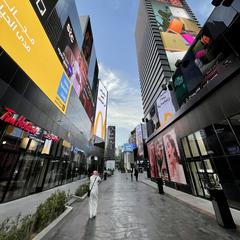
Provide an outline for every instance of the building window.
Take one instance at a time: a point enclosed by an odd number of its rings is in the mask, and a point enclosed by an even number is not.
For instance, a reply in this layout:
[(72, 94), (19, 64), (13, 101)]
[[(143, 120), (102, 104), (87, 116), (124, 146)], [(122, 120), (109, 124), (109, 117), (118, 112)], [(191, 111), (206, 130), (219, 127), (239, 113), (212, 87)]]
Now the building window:
[(214, 124), (214, 127), (217, 134), (220, 140), (222, 146), (224, 150), (225, 154), (229, 155), (240, 154), (240, 148), (238, 144), (237, 140), (234, 135), (227, 121), (225, 120), (218, 124)]
[(182, 140), (182, 143), (185, 155), (186, 158), (191, 158), (191, 155), (188, 144), (187, 139), (185, 136)]
[(193, 134), (192, 134), (188, 136), (189, 143), (193, 157), (198, 157), (200, 156), (196, 143), (196, 141)]
[(207, 155), (207, 151), (204, 143), (203, 138), (205, 138), (205, 136), (204, 131), (200, 131), (202, 130), (195, 132), (195, 134), (194, 134), (196, 138), (196, 140), (198, 144), (201, 155), (203, 156)]

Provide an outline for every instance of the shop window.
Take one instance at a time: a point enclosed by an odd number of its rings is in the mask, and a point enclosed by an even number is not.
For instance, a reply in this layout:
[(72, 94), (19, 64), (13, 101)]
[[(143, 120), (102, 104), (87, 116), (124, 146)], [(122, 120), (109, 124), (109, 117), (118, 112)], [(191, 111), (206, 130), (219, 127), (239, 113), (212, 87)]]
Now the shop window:
[(191, 158), (191, 154), (189, 148), (186, 136), (185, 138), (182, 139), (182, 143), (185, 155), (186, 158)]
[(227, 121), (225, 120), (218, 124), (214, 124), (215, 129), (218, 136), (220, 140), (222, 146), (226, 154), (232, 155), (233, 154), (239, 154), (240, 152), (240, 148), (234, 135)]
[(223, 152), (221, 146), (219, 142), (215, 131), (212, 126), (210, 126), (205, 128), (199, 131), (203, 132), (201, 134), (203, 137), (204, 135), (206, 136), (202, 138), (204, 139), (205, 137), (207, 145), (206, 143), (205, 146), (207, 149), (208, 156), (209, 155), (214, 155), (212, 156), (219, 155), (223, 155)]
[(198, 157), (200, 156), (196, 143), (196, 141), (193, 134), (192, 134), (188, 136), (189, 143), (193, 158), (194, 157)]
[(227, 181), (227, 182), (232, 181), (233, 181), (233, 175), (229, 165), (226, 159), (227, 158), (213, 158), (213, 161), (217, 171), (219, 175), (219, 177), (222, 182)]
[(4, 200), (3, 199), (4, 194), (7, 190), (7, 185), (10, 180), (12, 175), (17, 161), (19, 156), (19, 154), (17, 153), (7, 151), (3, 151), (1, 148), (1, 144), (0, 146), (0, 156), (1, 154), (0, 163), (0, 201)]
[(204, 196), (204, 195), (202, 187), (198, 173), (195, 162), (191, 162), (190, 164), (189, 162), (192, 176), (193, 180), (194, 178), (194, 183), (195, 189), (198, 195), (203, 196)]
[(237, 136), (239, 142), (240, 140), (240, 114), (236, 115), (230, 118), (230, 121), (236, 136)]
[(232, 157), (228, 157), (228, 161), (234, 176), (237, 181), (239, 186), (240, 186), (240, 156), (230, 156)]
[(49, 160), (49, 165), (48, 167), (46, 176), (44, 186), (44, 190), (52, 188), (57, 185), (58, 173), (59, 164), (60, 160), (55, 158)]
[(205, 138), (205, 134), (204, 131), (196, 131), (198, 132), (194, 132), (196, 133), (194, 134), (199, 148), (202, 156), (203, 156), (207, 155), (207, 151), (204, 143), (203, 138)]

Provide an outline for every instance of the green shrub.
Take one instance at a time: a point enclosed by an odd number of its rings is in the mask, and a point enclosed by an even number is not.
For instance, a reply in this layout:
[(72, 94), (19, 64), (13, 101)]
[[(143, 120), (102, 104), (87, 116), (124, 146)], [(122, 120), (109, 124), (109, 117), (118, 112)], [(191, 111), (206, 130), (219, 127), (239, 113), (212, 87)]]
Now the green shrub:
[(75, 193), (75, 195), (82, 197), (84, 194), (88, 192), (89, 188), (89, 183), (85, 183), (87, 184), (83, 184), (78, 187)]
[(23, 218), (19, 215), (15, 220), (6, 219), (0, 226), (0, 240), (31, 240), (35, 233), (39, 233), (43, 229), (59, 216), (65, 209), (65, 204), (67, 200), (66, 192), (57, 191), (51, 195), (46, 201), (39, 205), (35, 214), (33, 215), (29, 215)]
[(62, 192), (58, 191), (54, 193), (46, 200), (46, 201), (39, 205), (35, 214), (34, 231), (34, 232), (38, 233), (50, 223), (58, 217), (65, 209), (65, 204), (67, 200), (67, 197), (65, 192), (63, 190)]
[(22, 218), (20, 218), (20, 214), (16, 219), (11, 221), (11, 223), (9, 219), (6, 219), (0, 226), (0, 240), (27, 240), (31, 239), (31, 232), (34, 219), (32, 215), (29, 215)]

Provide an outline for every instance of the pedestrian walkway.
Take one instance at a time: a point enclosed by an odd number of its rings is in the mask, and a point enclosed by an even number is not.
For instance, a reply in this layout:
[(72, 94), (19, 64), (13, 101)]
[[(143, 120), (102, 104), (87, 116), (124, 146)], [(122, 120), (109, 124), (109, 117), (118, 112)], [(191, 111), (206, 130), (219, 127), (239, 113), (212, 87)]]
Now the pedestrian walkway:
[(192, 208), (166, 195), (159, 195), (156, 190), (140, 182), (135, 181), (131, 182), (130, 178), (126, 179), (125, 174), (116, 173), (116, 175), (109, 178), (100, 185), (100, 194), (98, 214), (95, 220), (89, 220), (88, 205), (88, 200), (73, 204), (74, 210), (43, 239), (45, 240), (122, 240), (128, 239), (145, 240), (157, 240), (161, 239), (168, 240), (211, 240), (209, 239), (219, 240), (240, 239), (240, 234), (233, 230), (226, 230), (217, 225), (216, 221), (212, 218), (199, 212)]
[[(188, 194), (181, 191), (178, 191), (169, 187), (165, 186), (164, 185), (164, 190), (165, 194), (167, 194), (172, 197), (195, 208), (199, 211), (203, 212), (203, 213), (215, 218), (215, 213), (211, 201)], [(141, 173), (139, 181), (148, 185), (154, 188), (154, 189), (158, 189), (158, 187), (156, 183), (152, 181)], [(234, 221), (238, 228), (240, 229), (240, 211), (230, 208)]]

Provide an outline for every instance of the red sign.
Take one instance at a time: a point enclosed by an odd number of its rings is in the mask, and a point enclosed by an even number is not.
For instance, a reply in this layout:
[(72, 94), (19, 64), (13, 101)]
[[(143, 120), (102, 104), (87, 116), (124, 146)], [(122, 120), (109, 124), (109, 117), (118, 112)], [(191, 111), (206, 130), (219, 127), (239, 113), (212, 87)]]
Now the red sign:
[(5, 107), (5, 108), (7, 111), (7, 112), (3, 114), (0, 118), (1, 120), (14, 126), (22, 129), (23, 130), (32, 134), (36, 134), (37, 133), (37, 129), (33, 126), (32, 122), (26, 121), (26, 117), (22, 116), (18, 117), (16, 117), (13, 115), (17, 113), (13, 110), (9, 108)]
[(51, 140), (54, 142), (58, 142), (60, 139), (60, 138), (52, 134), (47, 133), (49, 134), (45, 134), (42, 136), (46, 139)]

